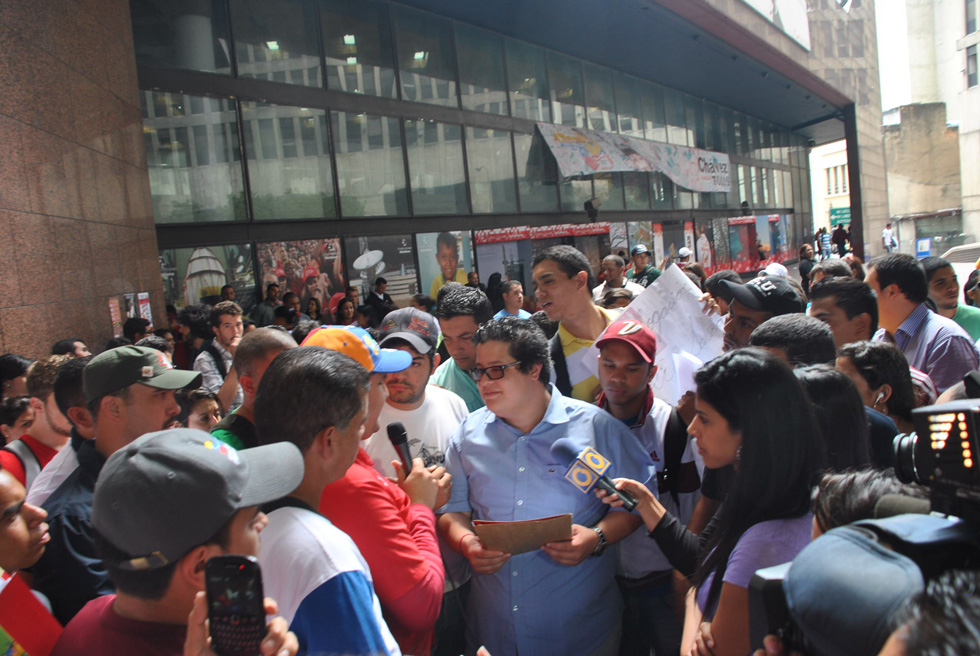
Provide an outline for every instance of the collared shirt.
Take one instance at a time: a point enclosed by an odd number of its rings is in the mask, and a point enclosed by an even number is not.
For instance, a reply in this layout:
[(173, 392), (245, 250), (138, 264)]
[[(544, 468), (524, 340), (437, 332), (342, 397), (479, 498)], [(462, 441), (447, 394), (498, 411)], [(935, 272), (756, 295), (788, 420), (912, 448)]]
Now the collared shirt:
[(257, 327), (262, 327), (274, 324), (274, 312), (278, 304), (270, 304), (267, 300), (263, 300), (255, 306), (251, 314), (251, 319), (256, 322)]
[[(594, 303), (601, 303), (605, 294), (608, 290), (617, 289), (608, 285), (608, 281), (605, 281), (601, 284), (594, 288), (592, 293)], [(634, 298), (644, 291), (644, 287), (636, 283), (624, 278), (623, 283), (619, 288), (632, 292)]]
[(649, 264), (643, 271), (637, 273), (634, 269), (627, 272), (626, 277), (642, 287), (646, 287), (657, 279), (661, 274), (660, 270)]
[[(595, 398), (594, 391), (599, 387), (598, 372), (598, 363), (596, 353), (590, 349), (595, 340), (577, 337), (571, 334), (566, 328), (563, 323), (559, 323), (558, 335), (567, 366), (572, 397), (587, 402), (593, 402)], [(620, 309), (608, 309), (596, 306), (603, 317), (607, 326), (617, 319), (621, 313)], [(556, 380), (556, 372), (553, 368), (552, 375), (552, 383)]]
[(891, 336), (883, 327), (877, 331), (874, 337), (874, 341), (889, 341), (896, 344), (905, 355), (909, 365), (929, 375), (940, 393), (960, 381), (966, 373), (978, 368), (980, 354), (967, 333), (953, 321), (933, 312), (924, 304), (919, 304)]
[(507, 317), (516, 317), (522, 319), (531, 319), (531, 314), (525, 310), (519, 308), (517, 313), (511, 313), (506, 310), (506, 308), (503, 308), (494, 315), (492, 319), (497, 320)]
[(50, 599), (54, 616), (64, 625), (91, 599), (114, 591), (95, 547), (95, 532), (91, 522), (92, 498), (96, 481), (106, 459), (96, 450), (93, 441), (81, 445), (78, 451), (79, 466), (49, 498), (43, 506), (48, 514), (50, 540), (42, 557), (32, 568), (34, 588)]
[[(224, 380), (211, 353), (202, 350), (194, 361), (192, 369), (201, 373), (203, 378), (200, 386), (217, 395), (223, 384)], [(231, 372), (234, 356), (216, 340), (211, 343), (221, 356), (225, 366), (225, 371)], [(230, 406), (229, 411), (234, 411), (243, 403), (244, 399), (243, 391), (240, 384)]]
[[(653, 487), (653, 467), (649, 457), (623, 424), (593, 405), (565, 397), (552, 384), (550, 401), (541, 422), (526, 436), (485, 408), (468, 415), (450, 442), (445, 465), (454, 478), (453, 492), (444, 512), (470, 512), (474, 520), (519, 521), (572, 513), (572, 522), (589, 528), (601, 520), (609, 509), (591, 493), (585, 494), (563, 477), (568, 467), (549, 452), (555, 441), (568, 437), (579, 451), (590, 445), (612, 462), (607, 476), (632, 478)], [(468, 611), (468, 642), (472, 645), (484, 644), (492, 654), (585, 654), (597, 648), (621, 619), (620, 600), (615, 580), (616, 557), (614, 548), (597, 558), (588, 557), (574, 568), (556, 563), (542, 549), (514, 556), (492, 575), (473, 574)]]
[(444, 388), (455, 393), (463, 399), (470, 413), (485, 406), (476, 383), (468, 373), (463, 371), (456, 363), (454, 358), (449, 357), (447, 361), (440, 365), (430, 377), (429, 384)]

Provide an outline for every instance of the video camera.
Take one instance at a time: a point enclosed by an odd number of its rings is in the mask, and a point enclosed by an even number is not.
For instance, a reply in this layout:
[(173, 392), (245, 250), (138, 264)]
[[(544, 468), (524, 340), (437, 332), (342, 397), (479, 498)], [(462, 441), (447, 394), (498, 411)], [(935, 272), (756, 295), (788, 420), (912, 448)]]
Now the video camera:
[(913, 500), (886, 504), (897, 510), (882, 513), (883, 503), (876, 505), (875, 518), (832, 529), (806, 547), (791, 563), (757, 571), (749, 585), (751, 645), (758, 648), (767, 634), (779, 635), (786, 648), (813, 655), (846, 654), (877, 654), (891, 631), (894, 617), (911, 596), (924, 589), (926, 582), (951, 569), (980, 569), (980, 400), (972, 399), (925, 407), (913, 411), (914, 433), (895, 436), (896, 477), (903, 483), (917, 483), (930, 488), (929, 514), (890, 514), (924, 512)]

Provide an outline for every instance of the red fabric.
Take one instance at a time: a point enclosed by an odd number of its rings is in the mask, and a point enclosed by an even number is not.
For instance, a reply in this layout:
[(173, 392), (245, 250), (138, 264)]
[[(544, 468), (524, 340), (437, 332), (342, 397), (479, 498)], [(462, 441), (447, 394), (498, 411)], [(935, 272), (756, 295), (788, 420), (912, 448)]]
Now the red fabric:
[(50, 656), (88, 656), (95, 654), (102, 656), (180, 656), (183, 652), (183, 645), (186, 634), (186, 626), (145, 622), (124, 618), (115, 613), (112, 607), (116, 595), (106, 595), (92, 600), (68, 623)]
[(356, 461), (341, 480), (327, 486), (321, 499), (320, 512), (353, 539), (369, 566), (386, 621), (402, 651), (407, 654), (426, 654), (430, 652), (434, 626), (441, 609), (445, 575), (435, 531), (435, 517), (432, 510), (419, 504), (412, 504), (407, 495), (375, 470), (371, 458), (360, 448)]
[[(9, 472), (23, 485), (25, 485), (26, 474), (23, 466), (18, 456), (10, 451), (0, 449), (0, 466)], [(29, 435), (25, 434), (19, 439), (27, 444), (38, 459), (41, 465), (42, 469), (49, 463), (58, 452), (57, 450), (45, 445)]]
[(31, 656), (48, 656), (62, 632), (62, 627), (46, 608), (40, 603), (20, 576), (13, 576), (0, 593), (0, 627)]

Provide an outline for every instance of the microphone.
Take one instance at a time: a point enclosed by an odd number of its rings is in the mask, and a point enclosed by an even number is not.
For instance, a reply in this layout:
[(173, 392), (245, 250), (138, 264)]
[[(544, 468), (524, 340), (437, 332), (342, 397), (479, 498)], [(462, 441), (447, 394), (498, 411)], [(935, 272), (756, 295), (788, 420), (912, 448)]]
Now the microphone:
[(400, 422), (394, 422), (386, 426), (388, 438), (403, 465), (406, 476), (412, 469), (412, 460), (407, 441), (407, 433), (404, 425)]
[(624, 490), (617, 490), (612, 480), (605, 473), (612, 463), (590, 446), (576, 454), (576, 448), (569, 438), (561, 438), (554, 443), (551, 448), (551, 454), (559, 459), (561, 463), (569, 465), (564, 478), (586, 494), (597, 487), (604, 490), (609, 494), (617, 494), (624, 502), (623, 507), (628, 511), (632, 511), (637, 506), (637, 500)]
[(931, 510), (931, 505), (929, 500), (912, 497), (900, 494), (885, 494), (876, 502), (874, 510), (874, 515), (875, 519), (880, 519), (905, 514), (929, 514)]

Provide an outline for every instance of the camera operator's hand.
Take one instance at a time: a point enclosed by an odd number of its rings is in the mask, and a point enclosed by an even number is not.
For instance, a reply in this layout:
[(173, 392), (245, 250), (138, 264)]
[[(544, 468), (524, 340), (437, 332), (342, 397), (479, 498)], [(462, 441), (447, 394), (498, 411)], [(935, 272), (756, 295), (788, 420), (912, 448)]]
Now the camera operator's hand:
[(756, 650), (752, 656), (803, 656), (800, 652), (794, 651), (790, 652), (785, 649), (781, 640), (778, 636), (772, 635), (767, 635), (764, 639), (764, 648)]

